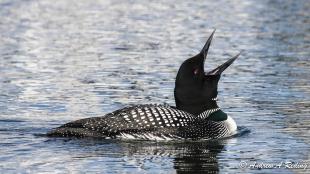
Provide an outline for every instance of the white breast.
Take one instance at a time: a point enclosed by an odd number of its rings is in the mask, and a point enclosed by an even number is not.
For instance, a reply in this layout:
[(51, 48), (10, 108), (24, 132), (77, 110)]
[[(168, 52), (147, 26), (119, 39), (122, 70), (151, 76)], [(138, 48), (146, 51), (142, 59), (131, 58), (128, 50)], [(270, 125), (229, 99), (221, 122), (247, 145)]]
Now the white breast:
[(234, 121), (232, 117), (228, 116), (227, 120), (224, 121), (224, 125), (225, 124), (227, 128), (229, 133), (228, 132), (228, 136), (235, 134), (237, 130), (237, 126), (235, 121)]

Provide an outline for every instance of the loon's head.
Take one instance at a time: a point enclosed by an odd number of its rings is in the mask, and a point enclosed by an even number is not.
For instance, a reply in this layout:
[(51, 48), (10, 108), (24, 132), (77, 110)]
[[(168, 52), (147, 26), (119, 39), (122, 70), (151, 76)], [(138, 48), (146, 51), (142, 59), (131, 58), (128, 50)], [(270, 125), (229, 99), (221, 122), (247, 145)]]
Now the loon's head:
[(240, 53), (216, 68), (208, 72), (204, 72), (204, 64), (215, 30), (214, 30), (199, 54), (195, 56), (184, 61), (179, 69), (176, 79), (175, 88), (174, 92), (176, 104), (177, 109), (183, 110), (193, 114), (197, 115), (208, 109), (217, 108), (216, 100), (218, 92), (218, 82), (220, 78), (223, 71), (235, 61), (240, 54)]

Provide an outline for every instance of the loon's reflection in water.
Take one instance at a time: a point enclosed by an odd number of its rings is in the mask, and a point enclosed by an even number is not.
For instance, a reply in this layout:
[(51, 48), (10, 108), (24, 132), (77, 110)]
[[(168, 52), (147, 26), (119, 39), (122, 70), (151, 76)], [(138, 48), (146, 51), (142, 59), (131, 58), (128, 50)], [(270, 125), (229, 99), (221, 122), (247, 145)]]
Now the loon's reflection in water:
[[(52, 139), (47, 140), (61, 146), (65, 144), (68, 146), (73, 146), (69, 150), (72, 159), (85, 160), (97, 158), (98, 161), (102, 161), (106, 160), (106, 157), (113, 161), (118, 161), (118, 163), (122, 169), (118, 168), (118, 171), (122, 170), (125, 172), (136, 171), (141, 169), (142, 173), (147, 171), (149, 172), (151, 168), (161, 173), (160, 170), (165, 171), (168, 169), (173, 173), (198, 173), (205, 172), (217, 173), (219, 170), (218, 155), (225, 147), (226, 143), (231, 143), (238, 140), (236, 138), (232, 138), (219, 140), (191, 141), (186, 142), (182, 141), (161, 141), (157, 142), (153, 141), (123, 140), (106, 140), (89, 138), (83, 139), (79, 139), (56, 138), (56, 142)], [(115, 166), (109, 166), (112, 171)], [(170, 170), (172, 165), (175, 170)], [(76, 149), (81, 149), (80, 151), (76, 151)]]
[[(128, 140), (103, 139), (87, 138), (48, 138), (46, 142), (55, 147), (59, 150), (57, 153), (62, 154), (64, 158), (76, 161), (98, 161), (92, 165), (104, 164), (108, 166), (107, 172), (114, 171), (121, 171), (125, 173), (129, 172), (130, 173), (140, 171), (143, 173), (147, 172), (164, 173), (218, 173), (221, 168), (218, 161), (218, 156), (222, 151), (226, 151), (224, 146), (237, 143), (238, 138), (242, 138), (250, 132), (250, 130), (244, 127), (238, 127), (237, 133), (231, 137), (223, 139), (213, 140), (187, 141), (162, 141)], [(82, 167), (86, 165), (89, 169), (93, 167), (87, 162), (82, 165)], [(73, 171), (80, 167), (77, 166), (73, 166), (76, 167)], [(58, 147), (68, 147), (66, 148), (57, 148)]]
[(183, 149), (185, 149), (184, 153), (178, 153), (174, 159), (174, 168), (176, 169), (177, 173), (184, 173), (191, 172), (196, 173), (207, 172), (207, 171), (212, 173), (215, 172), (219, 171), (219, 166), (217, 158), (217, 155), (223, 150), (224, 146), (225, 146), (223, 142), (215, 141), (212, 141), (208, 142), (203, 142), (187, 144), (184, 144), (185, 148)]

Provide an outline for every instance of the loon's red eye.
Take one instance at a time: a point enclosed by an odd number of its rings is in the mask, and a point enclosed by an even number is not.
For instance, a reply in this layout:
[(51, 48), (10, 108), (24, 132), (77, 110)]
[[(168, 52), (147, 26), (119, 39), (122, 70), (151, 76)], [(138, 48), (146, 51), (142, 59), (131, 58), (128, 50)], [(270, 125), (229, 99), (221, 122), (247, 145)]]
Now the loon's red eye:
[(196, 76), (199, 72), (199, 69), (197, 67), (194, 71), (194, 73)]

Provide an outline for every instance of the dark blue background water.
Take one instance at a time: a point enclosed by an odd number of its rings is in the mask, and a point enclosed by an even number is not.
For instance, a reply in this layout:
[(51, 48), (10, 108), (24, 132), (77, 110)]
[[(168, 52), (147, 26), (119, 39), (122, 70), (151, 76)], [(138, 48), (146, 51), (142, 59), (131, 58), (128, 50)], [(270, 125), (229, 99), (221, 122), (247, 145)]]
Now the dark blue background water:
[[(231, 1), (227, 0), (190, 2), (178, 1), (75, 1), (1, 0), (0, 5), (0, 173), (165, 173), (218, 171), (222, 173), (309, 173), (310, 103), (310, 21), (309, 17), (310, 5), (308, 0), (259, 1), (249, 0)], [(130, 104), (155, 103), (166, 103), (174, 105), (173, 91), (175, 77), (180, 64), (187, 58), (196, 54), (200, 50), (213, 28), (217, 29), (213, 44), (204, 69), (210, 70), (242, 50), (242, 55), (222, 76), (219, 86), (219, 105), (236, 120), (238, 125), (249, 129), (252, 133), (222, 141), (206, 142), (163, 142), (102, 140), (86, 139), (58, 139), (37, 136), (66, 122), (87, 117), (100, 116)], [(308, 169), (262, 169), (240, 168), (240, 162), (251, 164), (290, 162), (302, 162), (309, 163)]]

